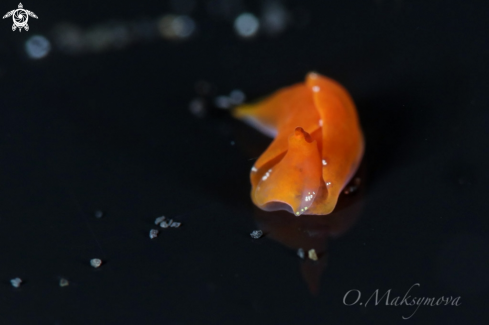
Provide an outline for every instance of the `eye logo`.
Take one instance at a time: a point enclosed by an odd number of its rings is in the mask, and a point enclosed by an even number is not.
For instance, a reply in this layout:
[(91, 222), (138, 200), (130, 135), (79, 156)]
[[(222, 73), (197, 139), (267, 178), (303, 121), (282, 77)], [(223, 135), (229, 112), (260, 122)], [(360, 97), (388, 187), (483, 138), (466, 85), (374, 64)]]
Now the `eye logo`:
[(27, 23), (28, 21), (28, 17), (30, 16), (37, 19), (39, 17), (32, 12), (28, 10), (23, 9), (23, 7), (22, 3), (19, 3), (18, 8), (9, 12), (3, 16), (3, 19), (7, 18), (11, 16), (13, 17), (13, 21), (14, 23), (12, 26), (12, 30), (15, 31), (18, 27), (18, 29), (20, 33), (23, 27), (27, 32), (29, 29), (29, 27)]

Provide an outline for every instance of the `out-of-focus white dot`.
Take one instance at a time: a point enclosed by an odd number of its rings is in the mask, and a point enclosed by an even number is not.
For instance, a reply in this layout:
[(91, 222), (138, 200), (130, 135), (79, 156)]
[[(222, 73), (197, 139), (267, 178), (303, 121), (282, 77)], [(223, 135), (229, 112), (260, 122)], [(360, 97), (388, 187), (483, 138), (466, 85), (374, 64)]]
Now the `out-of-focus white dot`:
[(239, 36), (246, 38), (253, 37), (257, 33), (259, 29), (260, 23), (257, 17), (250, 13), (243, 13), (237, 17), (234, 22), (234, 27)]
[(240, 90), (234, 90), (230, 93), (229, 98), (230, 100), (233, 105), (239, 105), (243, 103), (245, 101), (246, 97), (244, 93)]
[(190, 112), (197, 117), (201, 118), (205, 116), (206, 114), (206, 108), (205, 101), (201, 98), (196, 98), (190, 102), (189, 107)]
[(220, 96), (216, 97), (214, 102), (217, 107), (223, 109), (227, 109), (231, 107), (231, 101), (229, 97), (225, 96)]
[(162, 36), (167, 39), (184, 39), (190, 37), (194, 33), (196, 26), (194, 20), (188, 16), (184, 16), (166, 15), (159, 20), (158, 24), (158, 28)]
[(289, 13), (280, 0), (269, 0), (264, 3), (262, 11), (261, 20), (263, 24), (263, 30), (268, 34), (272, 36), (283, 32), (286, 28), (289, 21)]
[(36, 35), (31, 37), (26, 41), (25, 46), (25, 52), (26, 50), (28, 56), (32, 59), (40, 59), (48, 55), (51, 50), (51, 45), (48, 39), (43, 36), (39, 35)]
[(195, 29), (195, 23), (193, 19), (187, 16), (178, 16), (173, 20), (172, 25), (174, 31), (178, 38), (186, 38), (192, 35)]

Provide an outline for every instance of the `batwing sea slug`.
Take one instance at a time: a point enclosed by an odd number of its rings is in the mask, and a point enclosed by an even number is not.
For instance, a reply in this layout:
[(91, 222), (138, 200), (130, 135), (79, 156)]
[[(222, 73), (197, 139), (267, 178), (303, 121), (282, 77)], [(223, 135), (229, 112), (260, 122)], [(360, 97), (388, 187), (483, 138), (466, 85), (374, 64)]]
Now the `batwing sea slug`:
[(354, 102), (348, 93), (340, 84), (333, 80), (315, 73), (309, 73), (304, 83), (296, 84), (279, 90), (264, 100), (256, 104), (238, 106), (233, 112), (234, 116), (245, 121), (262, 132), (273, 137), (273, 141), (267, 149), (257, 160), (252, 168), (250, 177), (252, 186), (251, 197), (255, 205), (266, 211), (285, 210), (297, 215), (327, 215), (334, 210), (340, 193), (356, 172), (364, 153), (364, 140)]

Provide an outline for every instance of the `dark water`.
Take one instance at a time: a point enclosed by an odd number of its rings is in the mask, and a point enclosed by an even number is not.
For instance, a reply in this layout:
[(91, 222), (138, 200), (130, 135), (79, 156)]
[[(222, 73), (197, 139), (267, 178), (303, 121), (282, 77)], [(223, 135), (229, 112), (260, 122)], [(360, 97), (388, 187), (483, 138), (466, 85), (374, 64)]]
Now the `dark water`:
[[(85, 28), (110, 19), (131, 20), (140, 17), (154, 18), (173, 9), (168, 2), (24, 2), (40, 19), (29, 19), (30, 32), (11, 32), (11, 18), (1, 21), (0, 42), (0, 324), (488, 324), (489, 283), (488, 187), (489, 144), (487, 6), (481, 2), (369, 0), (365, 1), (289, 1), (284, 4), (296, 19), (284, 32), (272, 38), (263, 34), (251, 40), (241, 40), (233, 31), (232, 22), (211, 15), (202, 1), (190, 14), (195, 20), (199, 31), (187, 42), (151, 41), (122, 49), (72, 56), (54, 47), (46, 58), (36, 61), (26, 58), (22, 44), (33, 34), (48, 35), (55, 24), (68, 20)], [(346, 199), (345, 207), (327, 218), (299, 220), (285, 213), (266, 213), (254, 208), (249, 197), (249, 169), (270, 140), (211, 106), (204, 119), (189, 113), (188, 103), (198, 96), (194, 85), (201, 79), (213, 85), (213, 96), (241, 88), (252, 101), (299, 80), (311, 69), (332, 77), (344, 84), (357, 103), (367, 145), (363, 166), (361, 191)], [(400, 301), (412, 286), (410, 298), (460, 297), (457, 304), (408, 306)], [(179, 229), (161, 229), (159, 237), (150, 241), (148, 234), (160, 214), (183, 223)], [(295, 253), (300, 247), (317, 249), (319, 261), (301, 260)], [(242, 1), (243, 11), (260, 12), (259, 1)], [(380, 297), (390, 290), (390, 304), (368, 300), (377, 291)], [(266, 235), (257, 241), (250, 238), (249, 232), (260, 227)], [(98, 270), (89, 266), (92, 257), (105, 261)], [(17, 276), (25, 282), (16, 290), (9, 281)], [(1, 2), (4, 13), (17, 5)], [(69, 287), (59, 287), (60, 278), (69, 279)], [(96, 209), (105, 212), (101, 219), (94, 218)]]

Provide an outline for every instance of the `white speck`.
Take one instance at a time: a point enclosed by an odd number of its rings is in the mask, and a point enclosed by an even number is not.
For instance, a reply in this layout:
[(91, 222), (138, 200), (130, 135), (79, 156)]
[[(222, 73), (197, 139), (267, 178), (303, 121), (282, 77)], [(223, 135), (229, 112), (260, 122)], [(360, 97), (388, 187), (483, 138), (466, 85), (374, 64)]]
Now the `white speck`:
[(10, 281), (13, 287), (18, 288), (19, 288), (22, 282), (23, 281), (19, 278), (13, 278), (15, 279), (11, 279)]
[(320, 87), (319, 86), (315, 86), (311, 89), (315, 92), (319, 92), (320, 91)]
[(168, 228), (170, 225), (168, 222), (164, 221), (160, 223), (160, 227), (163, 228)]
[(307, 210), (308, 208), (309, 207), (304, 207), (304, 210)]
[(25, 50), (30, 59), (40, 59), (44, 57), (49, 53), (51, 49), (51, 45), (48, 39), (43, 36), (39, 35), (36, 35), (31, 37), (26, 41), (25, 46)]
[(60, 287), (64, 287), (69, 285), (69, 281), (67, 279), (63, 278), (61, 278), (59, 284)]
[(262, 178), (262, 181), (264, 181), (268, 179), (272, 171), (272, 169), (269, 169)]
[(331, 182), (327, 182), (326, 185), (329, 186), (331, 185)]
[(323, 159), (322, 162), (323, 166), (326, 166), (327, 165), (327, 161)]
[(239, 105), (243, 103), (245, 101), (246, 97), (244, 93), (240, 90), (234, 90), (230, 93), (229, 98), (230, 102), (234, 105)]
[(162, 224), (160, 223), (166, 219), (166, 217), (164, 216), (162, 216), (155, 219), (155, 225)]
[(173, 222), (171, 225), (171, 227), (177, 228), (180, 227), (181, 223), (179, 222)]
[(99, 210), (97, 210), (96, 212), (95, 210), (94, 216), (97, 218), (102, 218), (104, 214), (103, 211)]
[(319, 121), (319, 126), (322, 127), (323, 126), (323, 122), (321, 118)]
[(219, 96), (215, 98), (214, 102), (216, 107), (223, 109), (228, 109), (232, 106), (230, 98), (226, 96)]
[(309, 259), (316, 261), (318, 260), (318, 259), (315, 249), (312, 249), (308, 251), (308, 255)]
[(234, 22), (234, 27), (239, 36), (247, 38), (254, 36), (258, 31), (260, 24), (258, 18), (254, 15), (250, 13), (243, 13), (236, 18)]
[(261, 230), (255, 230), (251, 232), (250, 236), (255, 239), (259, 239), (263, 235), (263, 231)]
[(315, 195), (315, 192), (312, 193)]
[(254, 165), (251, 170), (253, 172), (257, 172), (258, 170)]
[(150, 240), (151, 239), (153, 239), (157, 237), (159, 232), (157, 229), (151, 229), (149, 233)]
[(295, 216), (299, 216), (300, 214), (300, 212), (298, 210), (295, 214), (297, 215)]
[(97, 258), (95, 258), (90, 260), (90, 265), (95, 268), (97, 268), (101, 266), (102, 262), (103, 261)]
[(299, 248), (297, 252), (297, 255), (302, 259), (304, 259), (305, 255), (305, 253), (303, 249), (301, 248)]

